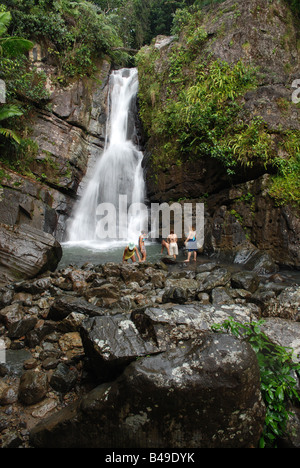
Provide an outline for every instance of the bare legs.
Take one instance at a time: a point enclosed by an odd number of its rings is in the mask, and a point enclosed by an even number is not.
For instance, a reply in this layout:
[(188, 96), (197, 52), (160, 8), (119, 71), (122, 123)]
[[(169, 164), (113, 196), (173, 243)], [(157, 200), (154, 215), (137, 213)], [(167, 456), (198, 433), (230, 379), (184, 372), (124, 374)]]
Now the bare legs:
[[(187, 263), (189, 262), (191, 257), (192, 251), (188, 251), (188, 256), (187, 260), (183, 261)], [(194, 260), (196, 263), (197, 253), (196, 249), (193, 253)]]

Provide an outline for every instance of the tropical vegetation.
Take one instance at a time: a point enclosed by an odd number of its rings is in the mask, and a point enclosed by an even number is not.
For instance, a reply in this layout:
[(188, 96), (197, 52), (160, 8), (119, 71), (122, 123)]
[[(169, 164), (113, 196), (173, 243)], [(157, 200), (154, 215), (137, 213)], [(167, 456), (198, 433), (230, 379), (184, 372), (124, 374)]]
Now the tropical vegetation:
[[(33, 45), (31, 41), (18, 37), (12, 37), (7, 34), (7, 29), (11, 19), (11, 13), (4, 11), (0, 11), (0, 56), (4, 59), (6, 57), (17, 57), (31, 49)], [(24, 115), (22, 111), (17, 105), (8, 105), (2, 102), (0, 109), (0, 121), (5, 121), (13, 117)], [(13, 130), (8, 128), (0, 127), (0, 135), (13, 140), (18, 143), (20, 142), (19, 138)], [(3, 98), (4, 102), (6, 99), (6, 89)]]
[(249, 343), (255, 352), (257, 357), (260, 371), (260, 375), (262, 396), (266, 407), (266, 413), (264, 429), (260, 441), (260, 448), (276, 448), (278, 445), (278, 440), (285, 435), (286, 430), (289, 417), (292, 414), (290, 408), (292, 404), (300, 402), (300, 397), (297, 388), (297, 376), (300, 372), (300, 365), (295, 357), (294, 350), (272, 343), (268, 338), (263, 331), (264, 320), (244, 324), (237, 322), (231, 318), (220, 324), (214, 324), (212, 328), (216, 332), (225, 332), (230, 333), (240, 339)]
[[(174, 39), (167, 56), (162, 56), (160, 50), (153, 45), (142, 47), (137, 55), (137, 62), (140, 74), (140, 114), (149, 137), (152, 153), (152, 165), (159, 170), (167, 170), (172, 164), (182, 165), (185, 161), (200, 158), (215, 158), (225, 167), (229, 177), (254, 167), (261, 173), (266, 172), (272, 174), (273, 182), (269, 192), (279, 205), (289, 203), (295, 206), (300, 206), (300, 131), (279, 131), (276, 143), (264, 120), (258, 115), (251, 117), (243, 111), (243, 98), (247, 91), (254, 90), (258, 85), (260, 70), (250, 63), (241, 61), (231, 64), (218, 60), (212, 60), (209, 53), (203, 54), (199, 51), (204, 50), (207, 42), (207, 33), (202, 26), (202, 11), (194, 8), (178, 9), (174, 17), (172, 28)], [(280, 104), (284, 112), (289, 103), (282, 100)], [(278, 146), (285, 157), (279, 156)]]

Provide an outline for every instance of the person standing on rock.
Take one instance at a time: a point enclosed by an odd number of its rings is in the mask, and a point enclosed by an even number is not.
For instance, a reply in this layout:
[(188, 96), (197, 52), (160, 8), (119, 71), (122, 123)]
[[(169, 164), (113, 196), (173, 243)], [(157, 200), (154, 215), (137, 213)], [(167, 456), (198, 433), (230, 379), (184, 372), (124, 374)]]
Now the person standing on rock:
[(123, 263), (129, 261), (127, 260), (131, 259), (133, 263), (136, 262), (136, 258), (135, 255), (136, 253), (139, 260), (140, 261), (141, 261), (141, 257), (140, 256), (137, 248), (134, 243), (129, 243), (126, 247), (123, 254), (123, 260), (122, 258)]
[(175, 259), (176, 259), (176, 255), (178, 255), (178, 243), (177, 245), (178, 238), (176, 234), (175, 234), (173, 230), (171, 230), (169, 235), (167, 239), (169, 244), (169, 255), (173, 256), (174, 258)]
[(193, 225), (190, 229), (188, 236), (185, 242), (186, 247), (188, 251), (188, 258), (183, 262), (189, 262), (191, 257), (193, 251), (194, 261), (196, 261), (197, 255), (197, 246), (196, 235), (196, 231), (194, 226)]
[(146, 259), (146, 249), (145, 245), (146, 235), (145, 231), (142, 231), (140, 236), (139, 237), (139, 248), (142, 256), (142, 260), (140, 261), (144, 262)]

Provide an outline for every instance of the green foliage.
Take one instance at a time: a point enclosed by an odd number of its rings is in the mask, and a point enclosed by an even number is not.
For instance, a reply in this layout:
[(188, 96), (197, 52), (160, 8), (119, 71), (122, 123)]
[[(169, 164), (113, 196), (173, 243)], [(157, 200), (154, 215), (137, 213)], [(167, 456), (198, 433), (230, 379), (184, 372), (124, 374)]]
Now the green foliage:
[[(1, 105), (0, 108), (0, 121), (3, 120), (9, 119), (9, 118), (17, 116), (22, 115), (22, 112), (15, 106)], [(20, 140), (18, 136), (12, 129), (3, 127), (0, 126), (0, 135), (6, 138), (14, 140), (16, 143), (20, 143)]]
[[(75, 1), (67, 0), (34, 2), (30, 0), (9, 0), (13, 19), (13, 28), (14, 34), (19, 34), (36, 41), (48, 44), (48, 48), (59, 69), (60, 81), (66, 80), (76, 76), (91, 75), (95, 69), (95, 61), (107, 55), (114, 60), (120, 59), (120, 53), (113, 50), (123, 46), (118, 30), (111, 16), (105, 15), (98, 6), (88, 1)], [(124, 52), (121, 56), (123, 60)]]
[(12, 57), (21, 55), (31, 49), (33, 46), (32, 42), (23, 38), (19, 37), (12, 37), (7, 34), (7, 30), (9, 25), (11, 21), (11, 16), (10, 12), (4, 11), (0, 11), (0, 55)]
[[(203, 13), (195, 4), (191, 7), (178, 8), (174, 16), (172, 32), (177, 37), (166, 52), (161, 52), (152, 46), (143, 47), (137, 56), (140, 79), (139, 97), (142, 121), (150, 139), (154, 171), (167, 170), (171, 164), (180, 164), (188, 160), (208, 157), (217, 159), (225, 168), (229, 177), (253, 167), (272, 174), (272, 183), (269, 192), (278, 205), (289, 204), (299, 206), (300, 195), (299, 140), (299, 132), (281, 132), (275, 137), (261, 117), (249, 117), (243, 107), (243, 97), (247, 91), (256, 88), (259, 74), (259, 70), (241, 61), (234, 64), (211, 60), (207, 34), (202, 25)], [(277, 150), (281, 143), (280, 157)], [(280, 102), (281, 107), (286, 103)]]
[(13, 141), (9, 148), (9, 152), (3, 151), (1, 155), (1, 163), (6, 167), (21, 174), (34, 178), (35, 177), (31, 170), (32, 163), (34, 162), (38, 152), (38, 144), (34, 141), (27, 137), (22, 137), (24, 138), (20, 138), (18, 144)]
[(240, 129), (240, 134), (238, 131), (232, 139), (228, 142), (237, 161), (246, 166), (253, 166), (254, 163), (263, 163), (266, 168), (266, 164), (272, 164), (274, 159), (275, 151), (272, 150), (273, 144), (272, 137), (268, 133), (265, 127), (264, 121), (259, 117), (252, 119), (251, 123), (244, 126), (244, 123)]
[(278, 205), (291, 204), (296, 207), (300, 207), (300, 132), (291, 131), (286, 134), (282, 144), (283, 149), (287, 154), (288, 158), (276, 157), (274, 161), (274, 165), (277, 169), (277, 174), (273, 177), (271, 186), (268, 193), (275, 199)]
[(216, 324), (212, 327), (214, 331), (224, 331), (232, 333), (233, 335), (250, 343), (256, 354), (260, 370), (261, 386), (261, 392), (266, 408), (265, 426), (260, 441), (260, 448), (276, 448), (279, 438), (285, 434), (287, 421), (290, 413), (288, 409), (289, 402), (300, 402), (300, 397), (297, 391), (297, 382), (296, 375), (300, 373), (300, 364), (294, 361), (294, 353), (292, 349), (280, 346), (270, 342), (268, 338), (261, 330), (264, 321), (252, 322), (248, 324), (243, 324), (236, 322), (231, 318), (220, 324)]
[[(7, 34), (7, 30), (11, 20), (11, 16), (10, 13), (5, 11), (5, 8), (1, 8), (0, 15), (0, 56), (18, 56), (32, 48), (32, 43), (21, 38), (12, 38)], [(5, 121), (14, 117), (23, 115), (23, 111), (17, 106), (13, 104), (2, 104), (0, 107), (0, 121)], [(16, 133), (10, 128), (0, 127), (0, 134), (6, 138), (14, 140), (15, 142), (19, 144), (20, 140)], [(9, 58), (6, 60), (10, 60)]]
[[(169, 66), (164, 75), (155, 64), (160, 52), (148, 47), (141, 50), (137, 57), (137, 62), (141, 76), (139, 93), (142, 119), (155, 145), (155, 163), (162, 167), (166, 167), (176, 161), (208, 156), (220, 159), (230, 174), (240, 158), (242, 164), (251, 165), (254, 159), (266, 164), (271, 157), (270, 142), (261, 122), (255, 120), (249, 127), (243, 123), (236, 125), (235, 121), (241, 108), (238, 99), (248, 90), (256, 86), (256, 70), (240, 62), (234, 65), (219, 61), (197, 63), (195, 59), (199, 44), (205, 42), (207, 34), (199, 25), (196, 29), (187, 28), (190, 32), (186, 39), (192, 46), (186, 47), (184, 43), (174, 43), (172, 50), (168, 57)], [(236, 156), (238, 148), (242, 148), (243, 152)], [(153, 83), (156, 83), (154, 100), (152, 93), (154, 93)], [(198, 43), (195, 51), (193, 45)]]
[(300, 5), (299, 0), (286, 0), (286, 1), (290, 6), (294, 14), (295, 13), (297, 16), (299, 20), (300, 18)]
[(0, 57), (0, 78), (6, 82), (7, 90), (7, 99), (12, 100), (20, 97), (26, 101), (37, 103), (47, 102), (49, 98), (49, 93), (45, 86), (47, 77), (45, 73), (37, 70), (35, 67), (30, 66), (29, 60), (24, 56), (13, 59)]

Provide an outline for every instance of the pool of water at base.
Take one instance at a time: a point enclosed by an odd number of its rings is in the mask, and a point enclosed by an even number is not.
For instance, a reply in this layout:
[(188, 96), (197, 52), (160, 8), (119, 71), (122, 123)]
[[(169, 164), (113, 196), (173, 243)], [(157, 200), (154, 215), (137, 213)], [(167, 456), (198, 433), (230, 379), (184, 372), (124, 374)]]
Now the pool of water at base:
[[(72, 243), (62, 243), (63, 251), (63, 255), (57, 269), (62, 269), (70, 265), (81, 268), (85, 263), (89, 263), (96, 265), (112, 262), (118, 263), (122, 262), (122, 258), (126, 242), (120, 241), (112, 241), (99, 243), (88, 241), (90, 242)], [(160, 260), (168, 254), (165, 248), (161, 254), (161, 244), (157, 242), (147, 242), (146, 245), (147, 256), (146, 261), (154, 263)], [(293, 270), (281, 269), (280, 274), (287, 280), (287, 284), (300, 284), (300, 270)], [(192, 260), (190, 264), (184, 263), (187, 257), (186, 251), (179, 248), (179, 254), (176, 259), (176, 264), (170, 267), (173, 269), (191, 268), (194, 264)], [(217, 262), (219, 263), (217, 259), (197, 254), (197, 264), (211, 262)], [(238, 264), (228, 264), (222, 263), (221, 265), (225, 266), (232, 271), (237, 271), (243, 269), (243, 266)]]
[[(72, 243), (70, 242), (62, 244), (63, 250), (63, 255), (57, 269), (60, 269), (70, 265), (81, 267), (87, 262), (95, 265), (102, 264), (109, 262), (113, 262), (118, 263), (122, 262), (123, 253), (127, 243), (120, 241), (115, 241), (98, 243), (89, 241), (90, 242)], [(146, 245), (147, 256), (146, 260), (154, 263), (162, 258), (160, 244), (152, 242)], [(165, 254), (167, 253), (165, 249)]]

